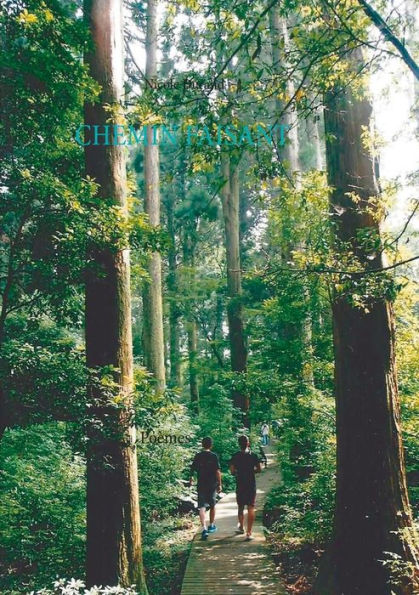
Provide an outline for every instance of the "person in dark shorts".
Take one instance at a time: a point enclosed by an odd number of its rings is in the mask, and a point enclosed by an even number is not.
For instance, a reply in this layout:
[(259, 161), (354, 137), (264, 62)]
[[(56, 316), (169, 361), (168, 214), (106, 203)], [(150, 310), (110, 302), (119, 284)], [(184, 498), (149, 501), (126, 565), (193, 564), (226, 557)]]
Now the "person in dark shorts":
[(249, 448), (250, 444), (247, 436), (243, 435), (238, 438), (238, 442), (240, 447), (240, 452), (236, 452), (230, 460), (230, 471), (236, 478), (236, 496), (238, 508), (238, 525), (237, 532), (244, 535), (244, 507), (247, 506), (248, 514), (247, 519), (246, 540), (250, 541), (253, 537), (252, 530), (255, 514), (256, 484), (255, 473), (261, 473), (261, 468), (260, 461), (256, 455), (250, 452)]
[[(195, 455), (194, 459), (191, 466), (191, 472), (190, 485), (192, 484), (193, 478), (193, 473), (197, 472), (197, 481), (198, 503), (199, 514), (202, 527), (202, 539), (206, 541), (208, 534), (216, 531), (216, 525), (214, 524), (215, 516), (216, 493), (221, 491), (221, 476), (220, 467), (217, 455), (211, 451), (213, 444), (212, 438), (206, 436), (202, 441), (203, 450)], [(206, 508), (209, 507), (210, 513), (210, 523), (207, 529), (206, 518)]]

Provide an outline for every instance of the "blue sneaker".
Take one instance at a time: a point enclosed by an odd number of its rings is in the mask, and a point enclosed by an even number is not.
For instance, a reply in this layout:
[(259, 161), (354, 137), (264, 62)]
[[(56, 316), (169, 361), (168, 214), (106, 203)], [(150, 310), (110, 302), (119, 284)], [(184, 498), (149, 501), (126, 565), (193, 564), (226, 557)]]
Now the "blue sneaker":
[(215, 524), (211, 524), (210, 526), (209, 524), (208, 531), (209, 533), (213, 533), (218, 530), (217, 529), (217, 528)]
[(204, 529), (202, 532), (201, 536), (201, 540), (207, 540), (209, 534), (208, 530)]

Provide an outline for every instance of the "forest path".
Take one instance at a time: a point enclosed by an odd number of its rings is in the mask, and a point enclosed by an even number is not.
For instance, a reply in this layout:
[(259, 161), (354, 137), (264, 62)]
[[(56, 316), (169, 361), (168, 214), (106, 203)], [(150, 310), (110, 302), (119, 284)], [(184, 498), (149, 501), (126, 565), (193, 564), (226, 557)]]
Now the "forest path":
[(271, 447), (264, 447), (268, 461), (268, 467), (257, 476), (256, 518), (253, 530), (254, 540), (249, 542), (244, 541), (246, 536), (234, 533), (237, 526), (237, 506), (234, 492), (229, 493), (220, 500), (216, 508), (216, 518), (217, 532), (210, 534), (207, 541), (202, 541), (200, 532), (194, 537), (183, 581), (181, 595), (256, 595), (285, 595), (286, 591), (281, 583), (270, 553), (269, 547), (265, 539), (262, 522), (264, 505), (267, 495), (274, 485), (280, 482), (280, 471)]

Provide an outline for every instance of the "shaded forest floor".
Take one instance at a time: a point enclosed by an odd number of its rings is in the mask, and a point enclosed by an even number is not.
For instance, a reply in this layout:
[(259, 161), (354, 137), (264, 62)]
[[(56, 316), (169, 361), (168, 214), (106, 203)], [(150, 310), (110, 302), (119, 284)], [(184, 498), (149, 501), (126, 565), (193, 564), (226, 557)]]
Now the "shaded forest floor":
[(175, 516), (171, 518), (149, 524), (144, 535), (144, 547), (143, 554), (148, 587), (150, 595), (179, 595), (192, 541), (198, 526), (198, 518), (189, 514), (184, 516)]
[(287, 594), (292, 595), (311, 595), (317, 574), (320, 561), (323, 551), (322, 546), (299, 536), (294, 536), (289, 531), (284, 533), (281, 519), (284, 512), (281, 505), (277, 500), (277, 493), (285, 488), (281, 473), (281, 485), (270, 493), (263, 511), (263, 523), (266, 529), (267, 539), (275, 565), (278, 570)]
[(285, 586), (287, 593), (294, 595), (311, 595), (321, 556), (324, 551), (316, 549), (312, 544), (304, 544), (297, 541), (294, 543), (289, 542), (283, 543), (273, 534), (268, 537), (268, 541), (272, 549), (272, 553), (275, 564), (279, 569), (280, 574)]

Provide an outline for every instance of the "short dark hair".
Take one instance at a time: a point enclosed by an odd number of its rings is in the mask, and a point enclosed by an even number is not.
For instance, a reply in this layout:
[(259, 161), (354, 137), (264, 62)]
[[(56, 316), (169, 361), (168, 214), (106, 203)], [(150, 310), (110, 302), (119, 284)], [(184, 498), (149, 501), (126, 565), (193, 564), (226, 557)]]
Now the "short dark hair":
[(211, 437), (204, 437), (202, 440), (202, 447), (206, 449), (210, 449), (213, 445), (213, 441)]
[(249, 442), (249, 440), (247, 436), (245, 435), (240, 435), (238, 439), (238, 443), (241, 449), (244, 450), (248, 446)]

